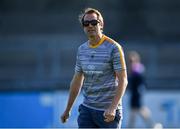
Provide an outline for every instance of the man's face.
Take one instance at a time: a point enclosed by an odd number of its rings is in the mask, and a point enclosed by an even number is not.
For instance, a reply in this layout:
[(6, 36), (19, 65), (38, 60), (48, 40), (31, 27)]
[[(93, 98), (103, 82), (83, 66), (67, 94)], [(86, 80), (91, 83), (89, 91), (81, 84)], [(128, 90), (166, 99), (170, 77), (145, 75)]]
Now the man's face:
[(84, 32), (88, 35), (86, 36), (91, 36), (89, 37), (94, 36), (95, 36), (102, 33), (101, 31), (102, 25), (100, 24), (100, 20), (97, 19), (97, 14), (93, 13), (91, 14), (86, 14), (84, 17), (83, 25), (84, 29)]

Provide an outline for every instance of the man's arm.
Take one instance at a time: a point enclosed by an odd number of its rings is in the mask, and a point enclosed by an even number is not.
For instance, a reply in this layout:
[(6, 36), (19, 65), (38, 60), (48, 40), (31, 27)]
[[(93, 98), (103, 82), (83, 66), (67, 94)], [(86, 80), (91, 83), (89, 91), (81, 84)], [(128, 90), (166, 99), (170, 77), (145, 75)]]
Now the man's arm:
[(116, 110), (119, 103), (119, 102), (123, 96), (125, 92), (128, 82), (127, 79), (127, 75), (126, 70), (123, 70), (119, 72), (116, 72), (116, 76), (117, 76), (119, 81), (118, 82), (118, 86), (116, 90), (116, 95), (113, 100), (111, 105), (110, 108)]
[(113, 121), (115, 117), (115, 113), (120, 100), (121, 100), (124, 94), (128, 83), (127, 79), (127, 75), (126, 70), (122, 70), (118, 72), (116, 72), (116, 76), (118, 77), (118, 86), (116, 90), (116, 94), (112, 102), (112, 103), (109, 108), (105, 111), (104, 115), (105, 117), (105, 121), (108, 122)]
[(71, 82), (70, 86), (70, 90), (68, 102), (65, 110), (61, 117), (62, 124), (63, 123), (65, 123), (69, 117), (73, 104), (76, 98), (80, 91), (83, 81), (84, 77), (82, 73), (75, 73)]

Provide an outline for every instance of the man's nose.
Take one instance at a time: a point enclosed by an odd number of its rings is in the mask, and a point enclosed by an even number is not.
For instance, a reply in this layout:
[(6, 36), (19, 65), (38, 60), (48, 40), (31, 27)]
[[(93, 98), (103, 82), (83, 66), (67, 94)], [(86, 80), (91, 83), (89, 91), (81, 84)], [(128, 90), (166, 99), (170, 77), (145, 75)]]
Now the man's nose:
[(90, 22), (89, 27), (93, 27), (93, 26)]

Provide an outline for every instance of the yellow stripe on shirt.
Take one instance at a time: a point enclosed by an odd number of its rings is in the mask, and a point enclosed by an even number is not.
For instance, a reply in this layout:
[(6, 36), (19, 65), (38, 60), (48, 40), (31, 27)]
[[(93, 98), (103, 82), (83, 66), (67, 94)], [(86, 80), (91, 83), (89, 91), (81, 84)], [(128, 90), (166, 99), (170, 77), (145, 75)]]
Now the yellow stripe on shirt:
[(104, 36), (107, 41), (109, 41), (109, 43), (112, 43), (116, 45), (119, 51), (120, 57), (120, 62), (122, 66), (122, 69), (126, 69), (126, 63), (125, 62), (123, 50), (120, 44), (117, 43), (117, 42), (110, 38), (106, 36)]

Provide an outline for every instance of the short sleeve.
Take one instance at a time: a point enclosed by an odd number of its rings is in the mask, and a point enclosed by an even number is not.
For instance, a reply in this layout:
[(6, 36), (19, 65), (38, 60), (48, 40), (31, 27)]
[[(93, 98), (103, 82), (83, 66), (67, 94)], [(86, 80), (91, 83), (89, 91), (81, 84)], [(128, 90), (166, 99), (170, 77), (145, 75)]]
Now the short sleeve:
[(113, 65), (114, 71), (118, 71), (126, 69), (126, 66), (124, 54), (122, 47), (117, 43), (114, 43), (113, 52), (112, 50), (112, 55)]
[(79, 57), (80, 53), (80, 51), (79, 48), (77, 54), (76, 59), (75, 72), (80, 72), (78, 73), (82, 72), (82, 67), (80, 61), (80, 55)]

